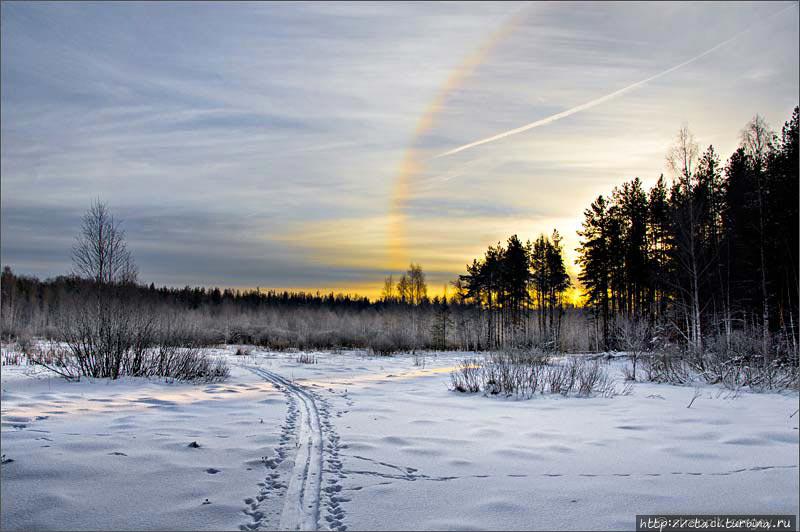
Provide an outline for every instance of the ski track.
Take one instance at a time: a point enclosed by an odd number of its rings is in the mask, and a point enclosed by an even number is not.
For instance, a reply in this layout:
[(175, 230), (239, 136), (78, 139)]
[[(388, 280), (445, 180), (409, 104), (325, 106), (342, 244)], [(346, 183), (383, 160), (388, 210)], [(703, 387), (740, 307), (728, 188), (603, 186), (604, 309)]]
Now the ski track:
[[(260, 530), (267, 526), (281, 530), (319, 530), (321, 521), (325, 521), (325, 528), (342, 532), (348, 528), (343, 524), (344, 512), (339, 503), (350, 500), (339, 496), (342, 488), (338, 481), (345, 477), (339, 457), (339, 439), (330, 420), (328, 401), (314, 392), (292, 382), (276, 373), (257, 367), (247, 367), (250, 371), (271, 383), (287, 397), (287, 417), (282, 429), (280, 444), (272, 457), (261, 457), (268, 471), (266, 482), (259, 484), (261, 493), (254, 499), (249, 498), (244, 501), (249, 507), (244, 511), (253, 521), (241, 526), (241, 530)], [(293, 454), (293, 463), (287, 480), (283, 480), (281, 471), (288, 470), (284, 461)], [(283, 497), (283, 504), (279, 513), (275, 509), (275, 497)], [(323, 487), (323, 474), (331, 475), (326, 478), (327, 486)], [(273, 504), (263, 504), (266, 500)]]
[[(249, 370), (272, 384), (286, 396), (288, 409), (280, 440), (273, 457), (261, 457), (269, 472), (265, 483), (259, 483), (261, 490), (256, 499), (245, 499), (250, 508), (244, 512), (252, 518), (252, 522), (240, 527), (244, 531), (269, 529), (290, 530), (314, 530), (323, 529), (345, 532), (344, 512), (340, 504), (351, 500), (342, 495), (343, 488), (339, 481), (350, 475), (370, 477), (383, 481), (378, 484), (390, 484), (395, 481), (431, 481), (438, 482), (474, 478), (480, 479), (501, 476), (519, 478), (538, 477), (555, 479), (574, 475), (551, 472), (532, 474), (441, 476), (426, 475), (415, 468), (396, 465), (357, 455), (346, 455), (351, 459), (367, 462), (392, 472), (343, 468), (340, 458), (341, 443), (330, 419), (330, 403), (316, 392), (301, 386), (275, 373), (259, 367), (244, 366)], [(799, 467), (795, 465), (768, 465), (748, 467), (724, 471), (685, 471), (653, 472), (584, 473), (577, 475), (587, 479), (598, 477), (660, 477), (683, 475), (690, 477), (705, 476), (719, 476)], [(344, 488), (348, 491), (358, 491), (367, 486)], [(345, 393), (348, 407), (354, 404)]]

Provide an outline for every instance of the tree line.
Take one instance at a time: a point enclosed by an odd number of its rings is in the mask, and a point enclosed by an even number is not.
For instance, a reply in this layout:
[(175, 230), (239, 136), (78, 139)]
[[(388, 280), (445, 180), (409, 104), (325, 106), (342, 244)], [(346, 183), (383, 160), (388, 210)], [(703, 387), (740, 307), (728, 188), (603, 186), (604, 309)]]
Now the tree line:
[[(381, 300), (386, 303), (408, 303), (415, 306), (429, 302), (434, 308), (433, 328), (434, 344), (445, 347), (448, 329), (465, 344), (472, 344), (474, 349), (490, 349), (499, 347), (540, 345), (556, 348), (560, 345), (561, 324), (564, 314), (564, 294), (572, 284), (565, 268), (561, 235), (555, 230), (551, 236), (541, 235), (533, 242), (522, 242), (516, 234), (509, 237), (504, 245), (500, 242), (489, 247), (482, 258), (476, 259), (465, 268), (467, 272), (451, 283), (453, 291), (449, 299), (446, 285), (443, 296), (428, 300), (425, 275), (420, 266), (412, 263), (406, 273), (402, 274), (396, 284), (392, 274), (385, 279)], [(460, 310), (457, 320), (451, 316), (451, 306)], [(412, 308), (412, 318), (416, 311)]]
[(580, 278), (592, 313), (601, 349), (617, 347), (616, 322), (620, 318), (646, 321), (651, 334), (679, 342), (695, 353), (711, 347), (729, 349), (743, 337), (758, 339), (758, 345), (751, 348), (766, 357), (797, 353), (798, 265), (798, 107), (777, 135), (758, 115), (741, 130), (739, 148), (723, 163), (712, 145), (701, 152), (688, 127), (681, 128), (666, 156), (672, 179), (661, 178), (647, 191), (638, 177), (613, 189), (609, 196), (599, 195), (584, 212), (579, 248)]
[[(516, 234), (510, 237), (504, 246), (500, 243), (489, 247), (482, 259), (474, 259), (455, 283), (456, 293), (460, 301), (475, 305), (487, 323), (486, 332), (486, 347), (530, 344), (534, 326), (543, 345), (558, 346), (564, 307), (564, 293), (572, 285), (565, 266), (560, 234), (554, 230), (551, 236), (541, 235), (533, 242), (528, 241), (523, 244)], [(534, 309), (536, 319), (533, 323), (530, 318)]]

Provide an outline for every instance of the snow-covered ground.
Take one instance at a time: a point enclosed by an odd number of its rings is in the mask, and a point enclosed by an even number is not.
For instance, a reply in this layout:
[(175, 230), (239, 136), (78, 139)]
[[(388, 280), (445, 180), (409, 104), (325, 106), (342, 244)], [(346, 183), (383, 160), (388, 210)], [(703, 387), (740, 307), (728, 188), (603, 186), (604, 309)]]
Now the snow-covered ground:
[[(236, 357), (232, 347), (211, 351), (230, 360), (231, 376), (225, 383), (193, 385), (134, 379), (67, 382), (17, 366), (2, 367), (2, 452), (8, 461), (2, 465), (1, 528), (6, 529), (392, 529), (632, 529), (636, 513), (798, 513), (798, 432), (798, 393), (734, 394), (716, 386), (705, 386), (689, 409), (696, 388), (637, 383), (631, 395), (608, 398), (569, 398), (545, 395), (522, 401), (449, 392), (449, 371), (465, 354), (426, 355), (424, 367), (414, 365), (412, 356), (372, 357), (359, 352), (315, 353), (318, 364), (298, 364), (297, 353), (273, 353), (255, 350), (252, 356)], [(621, 360), (608, 366), (616, 376)]]

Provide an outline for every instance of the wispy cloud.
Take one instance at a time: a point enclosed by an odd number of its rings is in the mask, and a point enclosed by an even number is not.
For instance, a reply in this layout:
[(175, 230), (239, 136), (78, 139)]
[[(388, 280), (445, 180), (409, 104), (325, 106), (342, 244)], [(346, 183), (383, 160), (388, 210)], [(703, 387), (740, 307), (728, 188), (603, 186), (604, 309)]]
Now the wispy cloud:
[[(444, 157), (485, 144), (489, 143), (539, 127), (543, 126), (592, 108), (619, 97), (650, 82), (654, 81), (703, 58), (754, 29), (750, 27), (721, 42), (697, 55), (665, 70), (605, 95), (563, 111), (514, 129), (508, 130), (498, 134), (451, 149), (435, 156), (434, 158)], [(796, 7), (794, 3), (767, 18), (770, 19), (782, 14), (789, 9)]]
[[(625, 98), (610, 98), (570, 120), (551, 121), (544, 134), (517, 135), (488, 149), (429, 160), (432, 155), (516, 128), (525, 116), (553, 116), (619, 90), (622, 79), (628, 85), (652, 76), (653, 65), (678, 65), (787, 3), (682, 4), (543, 3), (523, 8), (513, 3), (352, 4), (276, 3), (6, 3), (2, 4), (1, 245), (2, 262), (24, 272), (47, 276), (66, 272), (80, 214), (94, 197), (103, 197), (124, 220), (144, 281), (249, 286), (363, 287), (396, 268), (386, 249), (399, 169), (413, 148), (401, 209), (409, 259), (422, 262), (436, 284), (455, 276), (471, 256), (513, 232), (529, 236), (558, 227), (573, 248), (575, 226), (588, 200), (628, 177), (656, 178), (675, 129), (687, 120), (702, 143), (713, 142), (723, 154), (733, 149), (740, 126), (756, 111), (778, 126), (796, 102), (798, 89), (797, 18), (779, 17), (715, 51), (650, 83), (646, 91), (627, 90)], [(491, 36), (521, 9), (526, 13), (498, 40)], [(759, 72), (773, 73), (766, 84)]]

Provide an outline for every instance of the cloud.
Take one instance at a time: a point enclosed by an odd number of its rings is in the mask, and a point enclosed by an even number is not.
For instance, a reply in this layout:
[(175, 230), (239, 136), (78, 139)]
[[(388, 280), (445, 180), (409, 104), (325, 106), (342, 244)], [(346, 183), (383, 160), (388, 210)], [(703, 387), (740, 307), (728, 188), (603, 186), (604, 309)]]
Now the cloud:
[[(422, 4), (131, 4), (5, 3), (2, 20), (2, 114), (0, 144), (2, 262), (22, 272), (53, 276), (69, 270), (69, 250), (83, 210), (98, 196), (123, 218), (145, 282), (242, 286), (364, 287), (394, 268), (386, 252), (394, 181), (412, 143), (420, 160), (468, 141), (517, 127), (525, 116), (550, 116), (649, 76), (654, 64), (675, 65), (784, 4), (534, 4), (513, 30), (453, 85), (447, 80), (520, 6), (506, 3)], [(409, 179), (406, 203), (408, 258), (424, 263), (437, 284), (453, 277), (486, 246), (517, 232), (531, 235), (557, 227), (568, 237), (592, 197), (635, 175), (653, 180), (661, 170), (664, 151), (682, 122), (688, 121), (699, 140), (729, 154), (741, 126), (757, 111), (779, 125), (796, 103), (798, 73), (796, 16), (770, 22), (768, 40), (761, 28), (641, 90), (548, 126), (545, 134), (516, 135), (475, 157), (445, 157), (429, 161)], [(414, 133), (431, 102), (437, 103), (438, 117), (420, 136)], [(742, 72), (776, 72), (767, 84), (741, 78)]]
[[(703, 58), (753, 30), (751, 26), (695, 56), (665, 70), (605, 95), (544, 118), (510, 130), (448, 150), (437, 155), (433, 158), (446, 157), (481, 145), (489, 143), (539, 127), (550, 124), (554, 122), (592, 108), (619, 97), (650, 82), (654, 81)], [(767, 19), (773, 18), (796, 6), (792, 4)], [(758, 21), (757, 26), (766, 21)]]

